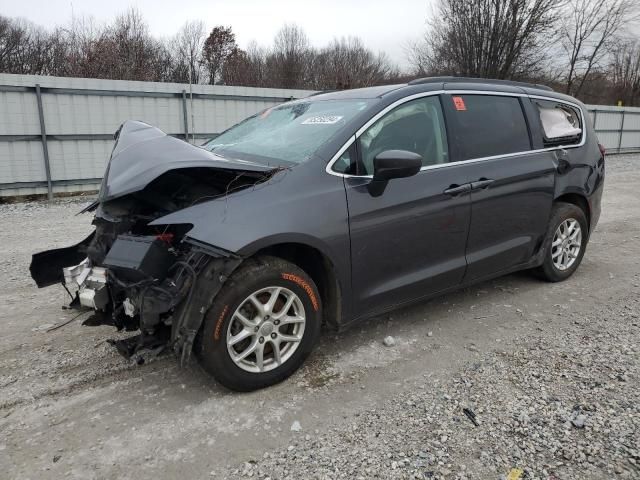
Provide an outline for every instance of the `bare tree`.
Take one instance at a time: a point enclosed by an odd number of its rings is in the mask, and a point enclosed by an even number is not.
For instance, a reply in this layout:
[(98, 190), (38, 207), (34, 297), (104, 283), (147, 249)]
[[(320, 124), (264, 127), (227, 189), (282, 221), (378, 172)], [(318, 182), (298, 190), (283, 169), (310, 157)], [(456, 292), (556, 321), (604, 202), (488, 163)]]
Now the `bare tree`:
[(236, 45), (235, 36), (232, 31), (231, 27), (217, 26), (211, 32), (204, 43), (203, 52), (203, 62), (208, 74), (208, 82), (212, 85), (221, 80), (223, 73), (223, 68), (229, 57), (233, 53), (235, 57), (231, 60), (237, 63), (239, 52)]
[(562, 44), (568, 58), (568, 71), (566, 79), (566, 93), (579, 96), (590, 73), (605, 58), (617, 35), (626, 24), (632, 20), (637, 11), (636, 0), (571, 0), (562, 15), (561, 30)]
[(247, 81), (246, 85), (259, 86), (268, 86), (266, 82), (266, 62), (267, 52), (266, 48), (261, 46), (254, 40), (249, 43), (246, 50), (247, 59), (249, 67), (247, 71)]
[(392, 67), (384, 54), (375, 54), (364, 46), (363, 42), (358, 37), (348, 37), (350, 38), (334, 39), (330, 45), (320, 50), (315, 56), (312, 64), (313, 88), (324, 89), (343, 89), (369, 86), (383, 83), (392, 77), (397, 75), (397, 71)]
[(637, 106), (640, 105), (640, 40), (633, 41), (623, 41), (614, 46), (611, 55), (611, 63), (609, 68), (611, 81), (613, 84), (613, 90), (618, 100), (622, 100), (625, 105)]
[(97, 43), (105, 34), (105, 28), (96, 26), (92, 18), (80, 17), (72, 17), (70, 24), (66, 26), (55, 29), (53, 35), (57, 38), (59, 43), (58, 47), (60, 51), (58, 58), (63, 62), (59, 67), (58, 75), (77, 77), (91, 77), (98, 78), (101, 74), (96, 61), (97, 55), (95, 51), (95, 47)]
[(1, 16), (0, 17), (0, 71), (5, 72), (13, 72), (16, 52), (24, 36), (24, 32), (16, 27), (11, 19)]
[(148, 27), (139, 11), (132, 8), (125, 13), (116, 17), (115, 21), (102, 32), (99, 37), (92, 42), (91, 49), (91, 63), (95, 69), (95, 76), (102, 78), (108, 78), (149, 81), (158, 81), (162, 79), (162, 69), (158, 62), (158, 52), (162, 48), (160, 43), (149, 34)]
[(57, 51), (54, 47), (54, 38), (42, 28), (28, 21), (11, 19), (0, 16), (0, 71), (21, 74), (55, 74), (54, 55)]
[(417, 72), (504, 79), (526, 77), (539, 70), (544, 61), (544, 44), (553, 32), (557, 14), (563, 3), (556, 0), (439, 0), (435, 14), (429, 23), (430, 29), (424, 40), (414, 47), (411, 57)]
[(235, 37), (230, 27), (215, 27), (206, 39), (202, 22), (187, 22), (172, 39), (159, 39), (151, 35), (142, 15), (137, 9), (129, 9), (107, 25), (96, 25), (91, 18), (72, 17), (70, 23), (50, 31), (28, 22), (0, 16), (0, 72), (81, 77), (188, 83), (220, 83), (248, 86), (325, 89), (352, 88), (390, 82), (399, 75), (384, 54), (371, 52), (358, 37), (337, 39), (322, 49), (312, 48), (303, 30), (295, 25), (285, 25), (277, 34), (271, 47), (259, 46), (254, 40), (244, 51), (236, 45)]
[(285, 24), (275, 36), (273, 49), (267, 57), (266, 63), (269, 74), (268, 80), (273, 86), (277, 86), (283, 88), (302, 88), (306, 83), (306, 69), (310, 61), (311, 51), (307, 37), (304, 31), (298, 26), (294, 24)]
[(201, 56), (205, 34), (204, 24), (200, 21), (186, 22), (175, 37), (173, 43), (173, 57), (176, 63), (177, 81), (195, 83), (199, 83), (203, 74), (203, 64)]

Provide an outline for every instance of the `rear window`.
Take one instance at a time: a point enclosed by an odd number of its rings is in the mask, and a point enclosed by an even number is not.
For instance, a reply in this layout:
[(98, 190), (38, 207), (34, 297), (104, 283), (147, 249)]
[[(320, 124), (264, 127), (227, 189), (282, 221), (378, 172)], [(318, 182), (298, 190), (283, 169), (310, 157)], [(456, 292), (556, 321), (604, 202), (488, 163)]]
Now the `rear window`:
[(558, 102), (542, 100), (533, 100), (538, 110), (540, 121), (542, 127), (544, 146), (547, 147), (576, 144), (581, 141), (583, 128), (581, 118), (578, 110), (566, 104)]
[(455, 144), (458, 148), (459, 156), (458, 160), (464, 160), (501, 155), (512, 153), (527, 151), (531, 149), (530, 137), (523, 110), (518, 97), (504, 96), (464, 94), (466, 95), (452, 95), (451, 98), (455, 129)]

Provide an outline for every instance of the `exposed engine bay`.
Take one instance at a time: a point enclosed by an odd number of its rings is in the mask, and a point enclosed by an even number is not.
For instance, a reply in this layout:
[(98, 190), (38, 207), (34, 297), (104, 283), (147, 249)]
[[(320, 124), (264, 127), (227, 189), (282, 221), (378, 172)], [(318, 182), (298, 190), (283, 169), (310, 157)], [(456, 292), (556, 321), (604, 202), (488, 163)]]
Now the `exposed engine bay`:
[(140, 331), (139, 335), (110, 342), (127, 358), (134, 356), (143, 362), (142, 351), (158, 352), (170, 346), (185, 362), (189, 357), (197, 334), (205, 314), (226, 279), (243, 260), (239, 256), (188, 237), (192, 224), (148, 225), (154, 220), (202, 202), (221, 199), (233, 193), (268, 181), (279, 169), (240, 161), (228, 161), (180, 140), (167, 136), (155, 128), (139, 122), (125, 122), (116, 134), (116, 144), (97, 200), (82, 212), (93, 211), (95, 231), (77, 245), (34, 254), (30, 271), (39, 288), (61, 283), (72, 296), (71, 307), (92, 312), (82, 325), (113, 325), (119, 330)]

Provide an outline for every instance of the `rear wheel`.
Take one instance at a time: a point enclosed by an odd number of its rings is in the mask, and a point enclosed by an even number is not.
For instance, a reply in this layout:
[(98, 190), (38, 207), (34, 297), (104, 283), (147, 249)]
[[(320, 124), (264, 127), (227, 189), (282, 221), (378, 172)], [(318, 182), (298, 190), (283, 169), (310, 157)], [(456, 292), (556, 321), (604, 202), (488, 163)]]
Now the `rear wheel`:
[(544, 244), (544, 260), (542, 265), (536, 269), (536, 273), (542, 278), (551, 282), (556, 282), (564, 280), (573, 274), (580, 264), (584, 254), (588, 238), (588, 226), (585, 214), (578, 206), (558, 201), (554, 206)]
[(275, 384), (291, 375), (304, 361), (311, 351), (320, 331), (321, 315), (320, 296), (312, 279), (297, 266), (278, 258), (265, 256), (248, 261), (235, 272), (220, 291), (205, 318), (201, 337), (196, 350), (204, 368), (226, 387), (234, 390), (249, 391)]

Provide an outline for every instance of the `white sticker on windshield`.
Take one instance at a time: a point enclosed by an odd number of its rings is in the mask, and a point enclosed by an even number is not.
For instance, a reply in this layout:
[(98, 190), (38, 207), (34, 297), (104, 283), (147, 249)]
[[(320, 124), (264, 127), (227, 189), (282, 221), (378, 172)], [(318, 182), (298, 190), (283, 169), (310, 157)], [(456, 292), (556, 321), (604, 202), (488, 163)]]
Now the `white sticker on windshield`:
[(324, 115), (322, 116), (316, 116), (310, 117), (301, 122), (303, 124), (334, 124), (341, 120), (344, 116), (328, 115)]

